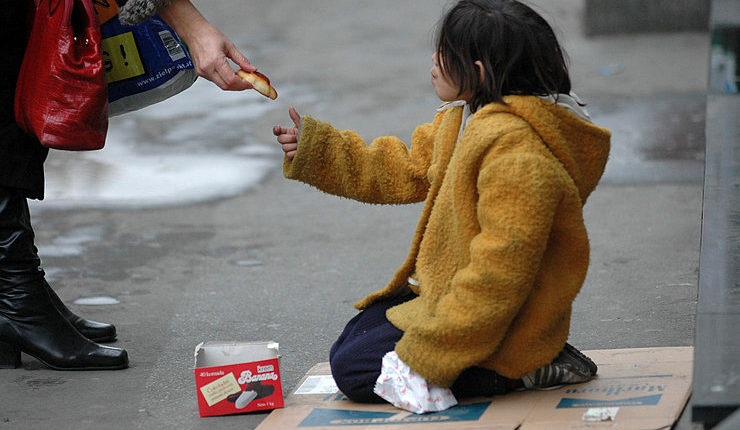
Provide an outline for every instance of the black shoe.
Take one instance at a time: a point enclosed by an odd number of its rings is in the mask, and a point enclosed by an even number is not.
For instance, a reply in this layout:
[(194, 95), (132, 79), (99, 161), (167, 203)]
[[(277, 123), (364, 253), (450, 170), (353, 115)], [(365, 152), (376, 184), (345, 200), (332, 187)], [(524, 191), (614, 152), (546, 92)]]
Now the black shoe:
[(522, 381), (526, 389), (554, 389), (562, 386), (566, 384), (582, 383), (590, 380), (597, 374), (597, 367), (594, 362), (568, 343), (566, 343), (563, 349), (551, 363), (539, 369), (524, 376)]
[(69, 322), (84, 336), (94, 342), (98, 343), (111, 342), (116, 339), (116, 329), (114, 325), (106, 323), (102, 323), (85, 319), (75, 314), (67, 308), (61, 300), (56, 294), (46, 280), (43, 280), (43, 284), (53, 305), (61, 314)]
[(126, 350), (98, 345), (81, 335), (57, 310), (52, 304), (43, 286), (38, 281), (24, 284), (11, 286), (4, 285), (0, 287), (0, 352), (0, 368), (15, 368), (21, 365), (20, 353), (24, 352), (34, 357), (52, 369), (61, 370), (103, 370), (122, 369), (128, 367), (128, 359)]
[(14, 368), (20, 366), (21, 351), (27, 353), (53, 369), (68, 370), (119, 369), (128, 367), (127, 353), (124, 349), (101, 346), (84, 337), (60, 312), (54, 305), (47, 289), (36, 248), (33, 243), (34, 235), (30, 222), (28, 207), (25, 197), (18, 191), (0, 188), (0, 368)]

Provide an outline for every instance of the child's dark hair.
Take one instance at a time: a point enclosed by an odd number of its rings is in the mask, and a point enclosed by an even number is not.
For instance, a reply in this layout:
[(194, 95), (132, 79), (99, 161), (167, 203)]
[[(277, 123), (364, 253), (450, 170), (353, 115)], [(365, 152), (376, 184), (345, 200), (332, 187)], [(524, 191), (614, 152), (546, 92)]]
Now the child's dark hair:
[[(503, 96), (515, 94), (545, 96), (571, 93), (571, 85), (564, 53), (559, 44), (553, 30), (546, 20), (528, 6), (514, 0), (460, 0), (446, 15), (438, 28), (436, 49), (442, 70), (460, 89), (459, 95), (466, 93), (471, 94), (470, 107), (473, 112), (491, 102), (503, 102)], [(482, 80), (476, 61), (481, 61), (485, 72)]]

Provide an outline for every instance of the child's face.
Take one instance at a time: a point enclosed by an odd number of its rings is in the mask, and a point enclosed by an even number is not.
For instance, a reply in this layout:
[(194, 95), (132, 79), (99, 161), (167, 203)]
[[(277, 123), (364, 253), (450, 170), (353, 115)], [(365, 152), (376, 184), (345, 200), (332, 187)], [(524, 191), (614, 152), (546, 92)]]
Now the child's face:
[(441, 100), (446, 102), (460, 100), (469, 100), (463, 95), (459, 95), (460, 88), (453, 82), (447, 74), (443, 72), (443, 67), (440, 63), (439, 57), (437, 51), (433, 55), (433, 66), (431, 70), (431, 82), (434, 87), (436, 93)]

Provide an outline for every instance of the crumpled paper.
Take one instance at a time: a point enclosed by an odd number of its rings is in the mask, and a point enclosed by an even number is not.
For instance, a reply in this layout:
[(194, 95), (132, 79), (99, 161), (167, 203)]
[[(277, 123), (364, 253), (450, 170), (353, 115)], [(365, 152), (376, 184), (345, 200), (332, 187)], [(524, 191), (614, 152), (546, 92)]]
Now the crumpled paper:
[(418, 414), (441, 411), (448, 409), (458, 403), (456, 399), (449, 388), (443, 388), (428, 382), (414, 371), (399, 358), (395, 351), (390, 351), (383, 357), (381, 371), (374, 388), (375, 393), (396, 407)]

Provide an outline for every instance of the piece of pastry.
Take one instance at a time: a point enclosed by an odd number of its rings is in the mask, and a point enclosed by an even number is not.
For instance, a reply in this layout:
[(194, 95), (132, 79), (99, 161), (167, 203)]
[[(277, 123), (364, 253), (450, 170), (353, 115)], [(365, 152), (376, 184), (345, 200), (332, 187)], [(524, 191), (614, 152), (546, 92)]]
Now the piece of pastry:
[(247, 72), (243, 70), (239, 70), (237, 73), (241, 78), (247, 81), (252, 84), (253, 88), (265, 96), (274, 100), (278, 96), (276, 91), (274, 87), (270, 84), (270, 80), (266, 76), (259, 72)]

